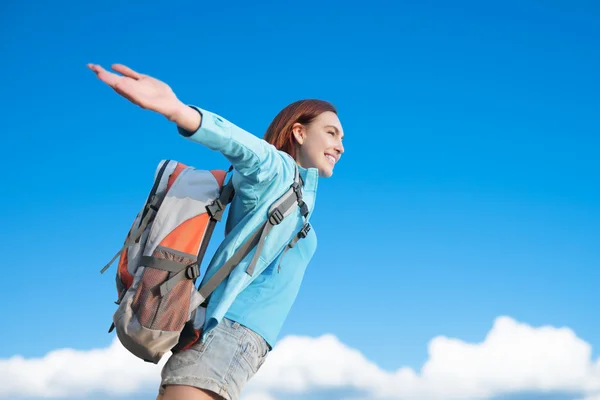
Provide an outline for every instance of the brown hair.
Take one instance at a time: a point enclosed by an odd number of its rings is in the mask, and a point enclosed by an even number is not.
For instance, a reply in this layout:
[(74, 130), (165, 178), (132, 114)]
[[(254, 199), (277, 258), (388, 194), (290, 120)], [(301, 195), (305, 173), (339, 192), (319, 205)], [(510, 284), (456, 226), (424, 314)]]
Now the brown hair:
[(296, 140), (292, 132), (292, 128), (295, 123), (299, 123), (307, 125), (323, 112), (329, 111), (337, 114), (336, 108), (330, 103), (326, 101), (313, 99), (297, 101), (287, 106), (278, 113), (269, 126), (263, 138), (263, 139), (277, 148), (291, 155), (295, 159)]

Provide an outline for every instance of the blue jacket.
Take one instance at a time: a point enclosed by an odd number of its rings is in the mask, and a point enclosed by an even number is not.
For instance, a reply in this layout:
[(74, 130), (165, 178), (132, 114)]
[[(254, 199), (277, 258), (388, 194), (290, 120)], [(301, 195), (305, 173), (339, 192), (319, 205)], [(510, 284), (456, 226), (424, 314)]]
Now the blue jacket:
[[(282, 251), (305, 223), (298, 207), (280, 224), (273, 227), (266, 240), (252, 277), (245, 272), (255, 253), (255, 248), (250, 252), (212, 294), (207, 308), (202, 339), (225, 317), (234, 320), (258, 333), (273, 347), (283, 324), (297, 296), (306, 268), (316, 249), (317, 241), (314, 226), (309, 232), (308, 236), (300, 241), (281, 258)], [(194, 133), (178, 128), (179, 133), (191, 140), (223, 154), (234, 167), (232, 178), (236, 195), (230, 206), (226, 227), (226, 235), (210, 262), (203, 280), (207, 280), (229, 259), (248, 236), (266, 221), (268, 208), (288, 190), (294, 179), (296, 163), (291, 156), (263, 140), (243, 130), (222, 117), (193, 105), (202, 115), (200, 127)], [(309, 209), (309, 221), (314, 208), (319, 174), (316, 168), (304, 168), (297, 166), (304, 181), (303, 198)]]

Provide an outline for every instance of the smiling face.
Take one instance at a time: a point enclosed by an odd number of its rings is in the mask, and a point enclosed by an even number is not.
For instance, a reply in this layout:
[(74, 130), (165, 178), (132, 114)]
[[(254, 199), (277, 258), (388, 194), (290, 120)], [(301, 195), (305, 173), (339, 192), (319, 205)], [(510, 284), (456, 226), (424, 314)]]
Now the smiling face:
[(299, 165), (304, 168), (317, 168), (321, 177), (332, 177), (334, 166), (339, 160), (344, 151), (342, 142), (344, 135), (342, 127), (337, 115), (329, 110), (320, 114), (307, 125), (296, 123), (293, 125), (292, 130), (297, 143), (296, 154), (296, 160)]

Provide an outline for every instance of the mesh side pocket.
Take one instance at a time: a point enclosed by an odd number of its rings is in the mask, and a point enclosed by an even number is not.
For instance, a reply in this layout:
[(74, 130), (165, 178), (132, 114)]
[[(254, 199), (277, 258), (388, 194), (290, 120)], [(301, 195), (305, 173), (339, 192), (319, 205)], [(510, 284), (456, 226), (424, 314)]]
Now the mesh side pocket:
[[(159, 286), (177, 274), (150, 267), (146, 267), (132, 305), (133, 310), (141, 324), (148, 329), (164, 331), (180, 331), (183, 327), (188, 318), (191, 298), (191, 292), (194, 288), (194, 281), (186, 279), (177, 283), (164, 297), (160, 296)], [(153, 254), (155, 259), (181, 262), (182, 270), (188, 265), (192, 264), (195, 260), (180, 253), (175, 254), (164, 248), (158, 247)]]
[(188, 318), (191, 293), (193, 286), (193, 281), (187, 279), (177, 283), (166, 296), (162, 298), (156, 317), (152, 325), (151, 329), (170, 331), (178, 331), (182, 329)]
[(151, 328), (160, 304), (161, 300), (158, 287), (166, 280), (169, 273), (168, 272), (151, 268), (145, 268), (141, 279), (132, 303), (132, 308), (133, 312), (137, 317), (141, 325), (147, 328)]

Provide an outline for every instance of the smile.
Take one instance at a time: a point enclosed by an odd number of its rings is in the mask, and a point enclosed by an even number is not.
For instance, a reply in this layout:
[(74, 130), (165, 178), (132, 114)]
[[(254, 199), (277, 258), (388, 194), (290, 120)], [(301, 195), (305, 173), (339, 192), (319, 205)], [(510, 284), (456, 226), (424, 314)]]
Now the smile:
[(337, 161), (335, 157), (329, 154), (325, 154), (325, 155), (329, 162), (333, 165), (335, 165), (336, 161)]

